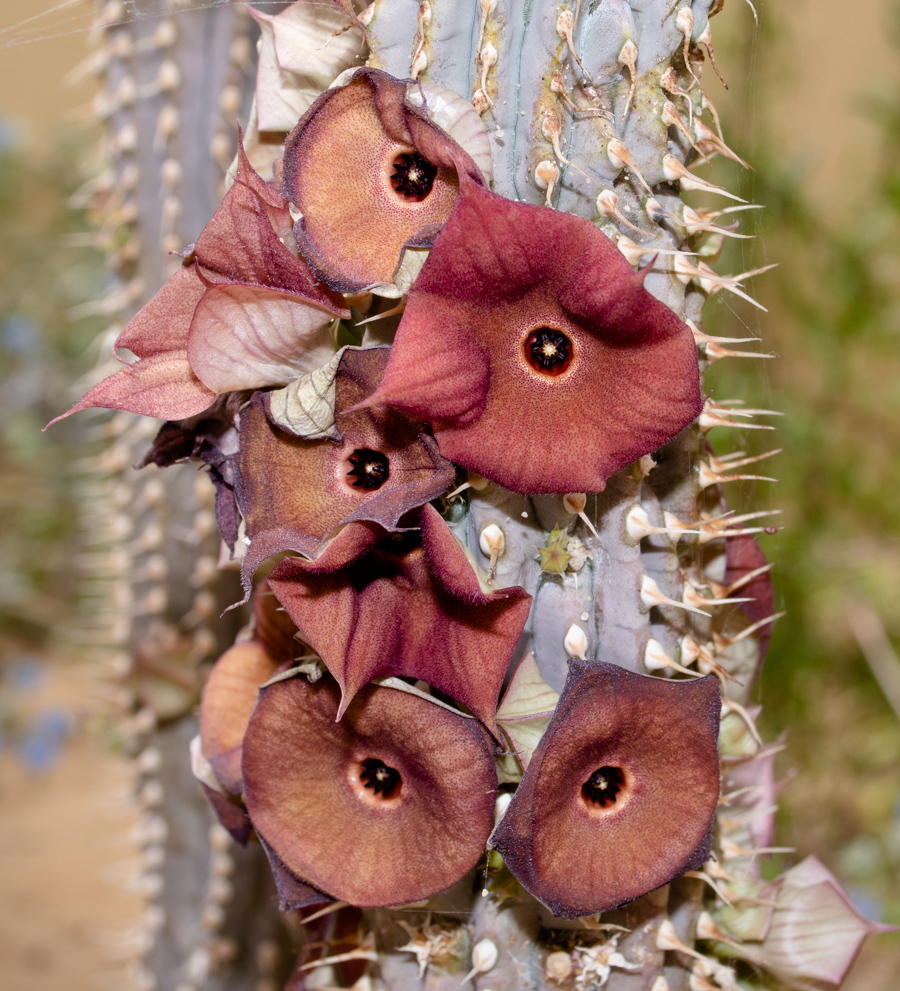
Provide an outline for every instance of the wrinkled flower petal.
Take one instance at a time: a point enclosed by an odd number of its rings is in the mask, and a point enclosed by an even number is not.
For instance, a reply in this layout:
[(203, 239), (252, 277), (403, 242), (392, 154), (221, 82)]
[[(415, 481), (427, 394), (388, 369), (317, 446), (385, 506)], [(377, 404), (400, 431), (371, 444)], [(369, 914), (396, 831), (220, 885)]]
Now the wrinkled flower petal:
[[(64, 416), (92, 406), (113, 408), (173, 421), (189, 418), (211, 406), (218, 393), (270, 384), (283, 384), (329, 359), (335, 351), (333, 343), (326, 354), (323, 325), (336, 316), (350, 316), (342, 297), (318, 283), (304, 262), (295, 257), (280, 238), (292, 239), (290, 214), (284, 200), (253, 171), (240, 147), (236, 180), (194, 246), (189, 260), (131, 320), (115, 343), (115, 348), (129, 348), (140, 360), (98, 384)], [(312, 346), (315, 355), (305, 358), (297, 350)], [(274, 309), (273, 296), (281, 300)]]
[[(364, 558), (336, 572), (311, 576), (295, 558), (281, 561), (269, 575), (270, 585), (305, 639), (321, 657), (342, 688), (345, 707), (362, 687), (375, 678), (397, 675), (420, 679), (465, 705), (496, 734), (495, 713), (501, 683), (529, 612), (531, 597), (519, 587), (503, 588), (485, 595), (465, 553), (435, 509), (426, 504), (422, 514), (428, 550), (409, 536), (383, 541)], [(452, 594), (441, 584), (444, 575), (454, 576)]]
[[(235, 473), (237, 498), (251, 542), (247, 571), (261, 563), (260, 550), (264, 546), (269, 554), (290, 548), (311, 558), (318, 557), (317, 543), (349, 523), (373, 523), (386, 530), (398, 530), (402, 516), (441, 494), (454, 479), (454, 468), (439, 455), (434, 440), (422, 425), (401, 412), (386, 409), (344, 412), (370, 395), (381, 380), (389, 352), (387, 348), (345, 348), (335, 379), (335, 425), (342, 440), (305, 440), (274, 425), (270, 418), (270, 395), (260, 394), (241, 412), (241, 443)], [(274, 532), (283, 531), (291, 545), (277, 546)], [(377, 531), (355, 531), (354, 540)], [(341, 545), (348, 547), (349, 533)]]
[(243, 741), (243, 773), (248, 811), (258, 833), (294, 876), (354, 906), (394, 905), (425, 898), (452, 885), (474, 867), (482, 853), (491, 826), (497, 785), (490, 739), (479, 724), (405, 692), (373, 686), (365, 687), (337, 723), (340, 689), (327, 677), (311, 686), (305, 679), (294, 678), (268, 686), (261, 694)]
[(643, 283), (606, 236), (589, 222), (547, 208), (512, 202), (468, 182), (409, 296), (383, 384), (369, 403), (386, 402), (431, 423), (443, 455), (519, 493), (601, 491), (611, 474), (672, 438), (696, 417), (702, 408), (696, 347), (689, 328), (643, 288)]
[(233, 554), (238, 539), (240, 519), (234, 494), (232, 460), (238, 449), (238, 436), (235, 419), (238, 411), (248, 397), (245, 393), (230, 393), (218, 398), (211, 407), (195, 417), (163, 424), (150, 449), (136, 467), (142, 468), (153, 463), (159, 467), (167, 467), (181, 461), (198, 460), (204, 463), (216, 491), (215, 506), (216, 522), (222, 538)]
[[(410, 81), (398, 80), (376, 69), (359, 69), (346, 84), (324, 92), (309, 109), (286, 140), (284, 162), (284, 192), (303, 215), (294, 228), (299, 249), (316, 273), (331, 287), (349, 292), (392, 281), (406, 245), (429, 246), (452, 210), (459, 193), (459, 168), (477, 182), (484, 181), (470, 157), (405, 98)], [(418, 155), (437, 172), (422, 185), (423, 195), (405, 195), (394, 188), (395, 167), (403, 155)]]
[(709, 856), (713, 823), (719, 792), (719, 765), (716, 747), (720, 702), (718, 682), (714, 677), (676, 682), (636, 674), (613, 664), (572, 659), (566, 684), (554, 715), (491, 842), (518, 881), (558, 916), (575, 917), (608, 910), (657, 888), (688, 870), (700, 868)]

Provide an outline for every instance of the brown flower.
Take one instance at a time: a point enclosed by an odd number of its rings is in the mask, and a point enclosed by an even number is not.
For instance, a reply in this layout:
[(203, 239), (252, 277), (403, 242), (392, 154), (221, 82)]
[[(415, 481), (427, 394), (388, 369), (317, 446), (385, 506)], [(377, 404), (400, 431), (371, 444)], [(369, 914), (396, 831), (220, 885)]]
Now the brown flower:
[(392, 283), (406, 246), (430, 246), (452, 210), (459, 194), (459, 171), (481, 184), (481, 173), (467, 153), (408, 99), (409, 80), (399, 80), (379, 70), (365, 68), (357, 70), (345, 85), (326, 90), (308, 110), (286, 140), (284, 160), (284, 193), (303, 214), (294, 229), (300, 251), (315, 271), (328, 285), (349, 293), (381, 283)]
[(709, 857), (712, 827), (719, 793), (719, 765), (716, 747), (720, 706), (719, 683), (714, 677), (678, 682), (639, 675), (607, 662), (572, 660), (565, 688), (547, 730), (529, 762), (521, 784), (490, 840), (516, 878), (558, 916), (573, 917), (605, 911), (634, 899), (703, 864)]
[[(388, 409), (344, 411), (367, 398), (381, 381), (389, 353), (388, 348), (345, 348), (335, 381), (335, 423), (342, 440), (304, 440), (274, 425), (267, 415), (269, 394), (259, 394), (240, 414), (240, 452), (234, 468), (237, 500), (251, 541), (243, 570), (247, 581), (264, 558), (289, 548), (315, 560), (324, 552), (323, 541), (340, 528), (353, 523), (359, 524), (338, 543), (355, 557), (387, 532), (398, 529), (402, 516), (443, 493), (454, 477), (454, 468), (439, 455), (435, 441), (425, 426), (400, 412)], [(348, 557), (331, 553), (314, 566), (325, 569), (346, 564)]]
[(689, 328), (643, 288), (643, 282), (607, 237), (588, 221), (549, 209), (506, 200), (466, 180), (458, 202), (411, 290), (382, 385), (367, 404), (388, 403), (431, 423), (443, 455), (515, 491), (525, 493), (600, 491), (608, 478), (626, 464), (654, 450), (689, 424), (702, 410), (696, 347)]
[(422, 511), (423, 544), (415, 534), (399, 535), (380, 543), (362, 559), (329, 574), (310, 574), (304, 563), (292, 557), (279, 563), (269, 576), (270, 585), (303, 637), (322, 658), (342, 689), (341, 713), (364, 685), (375, 678), (396, 675), (420, 679), (465, 705), (496, 734), (495, 715), (500, 686), (529, 612), (531, 597), (518, 586), (491, 591), (482, 586), (465, 553), (437, 511), (427, 504)]
[(314, 684), (297, 677), (264, 688), (243, 740), (243, 775), (248, 812), (255, 828), (269, 850), (294, 877), (356, 906), (391, 906), (425, 898), (449, 887), (474, 867), (482, 853), (491, 827), (497, 783), (490, 739), (478, 722), (395, 688), (365, 687), (336, 723), (341, 691), (328, 676)]

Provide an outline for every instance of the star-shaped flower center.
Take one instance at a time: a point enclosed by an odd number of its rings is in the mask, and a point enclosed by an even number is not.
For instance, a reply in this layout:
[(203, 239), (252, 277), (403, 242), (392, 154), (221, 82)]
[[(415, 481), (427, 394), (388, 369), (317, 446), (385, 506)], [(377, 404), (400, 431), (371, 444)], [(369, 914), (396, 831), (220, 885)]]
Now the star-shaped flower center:
[(531, 366), (537, 371), (552, 376), (560, 375), (569, 367), (573, 354), (572, 342), (567, 335), (556, 329), (542, 327), (529, 334), (525, 343), (526, 358)]
[(353, 487), (369, 491), (378, 489), (389, 478), (389, 463), (387, 457), (380, 452), (367, 449), (357, 449), (347, 458), (353, 468), (346, 474), (354, 478)]
[(393, 164), (394, 172), (390, 179), (395, 191), (407, 198), (423, 199), (430, 192), (438, 169), (419, 152), (401, 154)]

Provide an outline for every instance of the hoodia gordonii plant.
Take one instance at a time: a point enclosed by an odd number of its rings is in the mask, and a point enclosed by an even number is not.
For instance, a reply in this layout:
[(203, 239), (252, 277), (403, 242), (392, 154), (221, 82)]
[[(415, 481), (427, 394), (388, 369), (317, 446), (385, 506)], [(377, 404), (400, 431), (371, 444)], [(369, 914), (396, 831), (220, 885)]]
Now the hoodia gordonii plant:
[(768, 563), (754, 536), (765, 513), (734, 514), (726, 490), (761, 456), (716, 452), (710, 434), (767, 414), (705, 397), (700, 376), (706, 364), (737, 352), (699, 329), (704, 299), (720, 290), (746, 297), (741, 276), (718, 275), (709, 264), (736, 229), (723, 209), (685, 205), (682, 191), (738, 198), (691, 171), (717, 154), (733, 158), (700, 80), (707, 59), (717, 72), (709, 20), (722, 3), (607, 0), (559, 5), (508, 0), (379, 0), (367, 7), (305, 0), (274, 14), (250, 10), (261, 29), (255, 95), (224, 199), (161, 289), (126, 325), (114, 343), (137, 359), (96, 386), (72, 409), (103, 407), (166, 420), (142, 463), (205, 462), (216, 489), (215, 517), (230, 560), (238, 563), (253, 619), (213, 667), (203, 692), (192, 766), (222, 824), (237, 841), (266, 851), (284, 912), (300, 913), (307, 927), (289, 988), (612, 988), (619, 989), (837, 988), (872, 925), (861, 918), (826, 867), (810, 857), (773, 881), (761, 876), (758, 858), (774, 848), (774, 747), (761, 741), (749, 699), (776, 616)]

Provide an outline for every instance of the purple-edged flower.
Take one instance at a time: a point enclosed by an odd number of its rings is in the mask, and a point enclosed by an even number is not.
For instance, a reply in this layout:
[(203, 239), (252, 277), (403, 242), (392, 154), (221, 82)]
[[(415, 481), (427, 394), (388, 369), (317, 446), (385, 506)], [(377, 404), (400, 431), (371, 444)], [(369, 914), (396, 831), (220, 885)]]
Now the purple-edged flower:
[(490, 841), (519, 882), (558, 916), (575, 917), (605, 911), (641, 896), (689, 870), (700, 868), (709, 857), (713, 824), (719, 793), (719, 761), (716, 747), (720, 705), (719, 684), (714, 677), (678, 682), (636, 674), (616, 665), (590, 660), (572, 660), (566, 684), (550, 723), (527, 766), (523, 779)]
[(448, 888), (475, 867), (483, 852), (492, 825), (497, 783), (491, 739), (480, 723), (423, 698), (397, 689), (370, 685), (361, 690), (336, 722), (341, 699), (339, 686), (327, 675), (314, 684), (294, 677), (263, 689), (244, 736), (242, 773), (248, 814), (280, 878), (292, 878), (357, 906), (392, 906), (422, 899)]
[(334, 379), (334, 424), (338, 438), (313, 440), (299, 437), (271, 421), (271, 393), (258, 393), (240, 413), (240, 448), (234, 467), (236, 497), (251, 543), (244, 561), (244, 579), (249, 582), (256, 567), (267, 557), (289, 549), (306, 555), (314, 570), (334, 570), (358, 556), (389, 531), (398, 530), (403, 516), (440, 495), (454, 479), (454, 467), (441, 457), (428, 428), (402, 412), (386, 408), (346, 411), (367, 398), (381, 382), (389, 352), (388, 348), (344, 349)]

